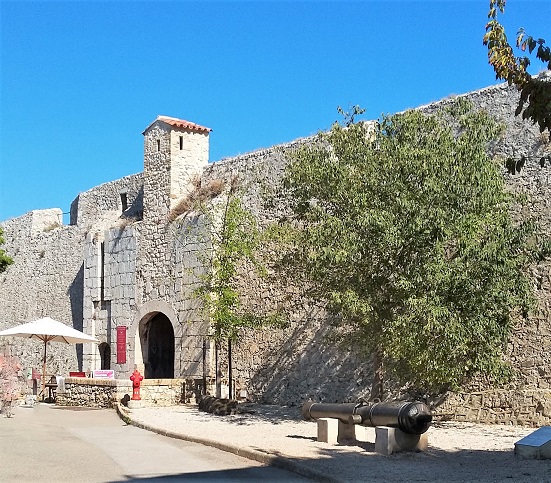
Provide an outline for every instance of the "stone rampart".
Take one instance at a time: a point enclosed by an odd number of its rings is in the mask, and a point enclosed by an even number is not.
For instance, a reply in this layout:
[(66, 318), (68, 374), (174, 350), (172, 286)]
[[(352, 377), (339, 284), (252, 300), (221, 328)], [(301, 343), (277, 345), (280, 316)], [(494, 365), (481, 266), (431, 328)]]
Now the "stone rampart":
[[(55, 212), (36, 212), (2, 223), (6, 237), (5, 249), (17, 262), (0, 275), (0, 313), (0, 329), (44, 315), (63, 320), (96, 335), (111, 346), (112, 360), (115, 356), (114, 331), (119, 324), (128, 327), (127, 364), (115, 367), (124, 377), (138, 361), (139, 333), (157, 312), (168, 316), (175, 332), (175, 377), (213, 377), (214, 350), (208, 338), (208, 327), (193, 292), (204, 258), (204, 221), (194, 214), (170, 223), (166, 215), (176, 202), (171, 185), (187, 172), (182, 165), (169, 178), (170, 156), (165, 150), (172, 144), (178, 147), (179, 138), (171, 141), (163, 133), (152, 130), (146, 144), (145, 174), (132, 175), (80, 194), (72, 206), (71, 227), (55, 226), (47, 221), (59, 215)], [(271, 280), (247, 276), (240, 281), (241, 292), (245, 294), (248, 307), (259, 314), (287, 298), (293, 301), (289, 327), (283, 330), (270, 328), (244, 332), (242, 341), (233, 347), (234, 374), (236, 391), (252, 400), (283, 404), (300, 404), (309, 398), (327, 402), (354, 400), (369, 393), (372, 371), (371, 364), (349, 350), (333, 343), (325, 311), (310, 301), (297, 299), (299, 292), (285, 293)], [(551, 281), (549, 260), (531, 267), (539, 307), (527, 322), (515, 326), (506, 353), (517, 373), (514, 382), (501, 392), (475, 385), (449, 398), (440, 410), (458, 419), (497, 422), (496, 414), (507, 415), (500, 419), (509, 423), (547, 421), (547, 391), (551, 386)], [(539, 167), (539, 157), (551, 153), (550, 137), (540, 134), (535, 127), (513, 115), (519, 94), (513, 89), (502, 84), (465, 95), (478, 107), (486, 109), (506, 126), (504, 138), (489, 149), (496, 155), (529, 158), (522, 171), (514, 175), (503, 173), (512, 189), (526, 190), (530, 199), (529, 209), (551, 237), (549, 166)], [(286, 206), (279, 196), (288, 151), (312, 140), (308, 138), (212, 163), (202, 169), (201, 186), (220, 179), (228, 183), (236, 176), (243, 191), (242, 200), (263, 227), (286, 213)], [(82, 361), (73, 346), (50, 345), (52, 373), (64, 373), (79, 368)], [(26, 363), (40, 367), (40, 349), (25, 342), (10, 342), (10, 349)], [(428, 112), (451, 103), (452, 98), (420, 108)], [(227, 369), (227, 359), (224, 346), (219, 353), (222, 373)], [(492, 406), (497, 400), (506, 402), (500, 406)], [(144, 210), (144, 198), (150, 206)], [(107, 386), (96, 385), (103, 392)], [(264, 202), (268, 194), (272, 203)]]
[[(348, 349), (335, 346), (331, 341), (327, 322), (323, 311), (307, 301), (299, 301), (291, 314), (290, 327), (282, 331), (268, 329), (246, 332), (242, 341), (234, 350), (234, 375), (237, 388), (246, 391), (250, 398), (285, 404), (297, 404), (311, 397), (329, 402), (351, 400), (368, 395), (371, 381), (371, 366)], [(530, 124), (513, 115), (519, 97), (515, 89), (502, 84), (464, 95), (477, 107), (486, 109), (505, 125), (506, 131), (502, 139), (490, 148), (493, 154), (518, 159), (522, 156), (529, 158), (522, 171), (514, 175), (504, 173), (510, 187), (528, 192), (530, 214), (536, 216), (544, 230), (550, 234), (551, 219), (548, 207), (551, 193), (549, 182), (549, 166), (541, 168), (538, 161), (542, 155), (551, 154), (549, 139)], [(287, 160), (285, 153), (303, 143), (312, 142), (310, 138), (228, 159), (209, 165), (203, 172), (202, 184), (221, 179), (227, 183), (236, 176), (244, 192), (242, 199), (245, 204), (257, 217), (260, 224), (265, 225), (285, 213), (285, 207), (277, 197), (282, 188), (280, 182)], [(532, 267), (539, 307), (528, 323), (516, 327), (510, 341), (507, 352), (518, 374), (515, 384), (508, 392), (514, 401), (525, 385), (539, 389), (549, 387), (551, 372), (549, 345), (546, 341), (551, 328), (549, 262), (544, 261)], [(243, 281), (241, 293), (255, 295), (247, 298), (253, 305), (253, 312), (259, 313), (274, 301), (280, 300), (281, 294), (271, 281), (248, 276)], [(455, 96), (421, 108), (430, 113), (438, 107), (445, 107), (454, 101)], [(266, 193), (273, 197), (271, 205), (264, 204)], [(223, 349), (221, 357), (224, 372), (226, 363)]]
[[(0, 275), (0, 314), (0, 329), (4, 329), (46, 316), (69, 324), (78, 329), (82, 329), (83, 282), (82, 255), (84, 244), (84, 235), (78, 227), (44, 224), (42, 231), (36, 230), (36, 225), (32, 232), (28, 231), (28, 216), (2, 223), (6, 236), (6, 243), (4, 247), (15, 263), (6, 271)], [(28, 368), (41, 369), (44, 349), (43, 343), (14, 337), (0, 339), (0, 350), (17, 357)], [(82, 346), (50, 343), (48, 347), (47, 358), (48, 371), (52, 374), (62, 371), (74, 370), (82, 364)]]
[(122, 215), (127, 218), (141, 219), (143, 212), (143, 174), (139, 173), (100, 185), (78, 195), (71, 205), (70, 224), (86, 227), (89, 231), (93, 226), (102, 226), (111, 223), (116, 220)]
[[(86, 240), (88, 235), (91, 239), (107, 230), (121, 223), (121, 217), (140, 218), (143, 178), (138, 174), (99, 186), (79, 195), (72, 204), (72, 225), (63, 225), (61, 209), (35, 210), (20, 217), (5, 221), (0, 224), (4, 231), (6, 242), (2, 247), (14, 260), (14, 264), (0, 275), (0, 314), (0, 330), (47, 316), (89, 333), (84, 320), (84, 288), (85, 272), (84, 268)], [(49, 343), (47, 366), (50, 374), (61, 374), (78, 369), (90, 370), (90, 356), (96, 356), (94, 347), (86, 348), (81, 345), (71, 345)], [(42, 368), (43, 344), (16, 338), (1, 338), (0, 351), (19, 357), (26, 367)], [(128, 206), (123, 213), (123, 200)], [(85, 350), (93, 351), (85, 355)], [(120, 268), (128, 267), (130, 262)], [(128, 309), (128, 302), (123, 305)], [(125, 257), (121, 255), (116, 261)]]

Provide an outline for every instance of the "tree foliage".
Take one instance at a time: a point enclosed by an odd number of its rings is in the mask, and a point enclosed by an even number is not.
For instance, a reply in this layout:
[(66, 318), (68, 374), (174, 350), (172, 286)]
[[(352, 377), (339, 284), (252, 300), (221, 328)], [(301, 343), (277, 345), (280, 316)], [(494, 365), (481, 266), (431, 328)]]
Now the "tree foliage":
[[(221, 183), (213, 183), (217, 186), (207, 186), (186, 199), (182, 204), (186, 211), (193, 210), (202, 215), (208, 228), (208, 240), (203, 240), (204, 251), (199, 255), (203, 266), (194, 294), (202, 303), (204, 312), (210, 324), (211, 336), (215, 343), (217, 397), (221, 396), (219, 377), (218, 355), (221, 342), (227, 342), (228, 358), (228, 386), (230, 398), (232, 394), (232, 343), (239, 340), (245, 329), (255, 329), (267, 325), (283, 325), (281, 315), (253, 312), (243, 305), (243, 277), (247, 269), (253, 268), (259, 274), (264, 273), (264, 267), (257, 261), (256, 252), (262, 237), (253, 214), (244, 207), (237, 190), (237, 179), (234, 178), (225, 192)], [(217, 203), (212, 200), (222, 193)]]
[(311, 294), (324, 301), (349, 342), (357, 341), (367, 355), (375, 354), (395, 380), (411, 384), (417, 389), (434, 393), (456, 387), (479, 373), (498, 379), (506, 376), (507, 366), (503, 360), (503, 350), (509, 335), (513, 312), (526, 313), (533, 301), (530, 283), (523, 271), (535, 254), (526, 242), (535, 229), (530, 221), (515, 223), (509, 213), (519, 199), (506, 190), (499, 165), (487, 157), (486, 148), (501, 132), (501, 128), (483, 112), (474, 112), (466, 101), (458, 101), (453, 107), (434, 115), (413, 111), (383, 118), (374, 125), (362, 123), (343, 126), (336, 124), (328, 134), (320, 134), (318, 144), (304, 146), (293, 153), (285, 175), (285, 185), (291, 202), (292, 216), (280, 222), (279, 231), (285, 237), (283, 262), (290, 277), (302, 275), (311, 287)]
[[(488, 47), (488, 59), (496, 74), (497, 79), (507, 80), (509, 84), (514, 84), (520, 91), (520, 101), (515, 113), (517, 115), (522, 114), (523, 119), (529, 119), (538, 124), (541, 132), (545, 130), (551, 131), (551, 79), (533, 77), (527, 72), (531, 60), (526, 56), (516, 57), (509, 43), (504, 28), (497, 20), (498, 11), (503, 14), (506, 0), (490, 0), (490, 9), (488, 15), (489, 20), (486, 26), (486, 33), (483, 38), (483, 43)], [(531, 54), (535, 51), (535, 57), (547, 64), (547, 69), (551, 69), (551, 49), (545, 44), (545, 40), (541, 38), (536, 39), (528, 35), (522, 27), (518, 32), (515, 45), (523, 52), (527, 51)]]
[(199, 286), (195, 291), (195, 295), (202, 301), (205, 311), (211, 321), (213, 339), (218, 342), (225, 340), (237, 341), (241, 330), (245, 328), (254, 328), (262, 325), (264, 319), (243, 309), (238, 285), (239, 275), (239, 270), (246, 261), (260, 268), (255, 258), (255, 251), (261, 238), (253, 215), (244, 208), (240, 199), (232, 189), (226, 199), (220, 220), (211, 219), (209, 225), (214, 228), (211, 233), (212, 239), (212, 249), (207, 252), (205, 258), (210, 268), (201, 278)]
[[(0, 249), (0, 273), (6, 270), (9, 265), (13, 263), (13, 259), (6, 254), (4, 250)], [(1, 227), (0, 230), (0, 246), (4, 244), (5, 240), (3, 236), (3, 231)]]

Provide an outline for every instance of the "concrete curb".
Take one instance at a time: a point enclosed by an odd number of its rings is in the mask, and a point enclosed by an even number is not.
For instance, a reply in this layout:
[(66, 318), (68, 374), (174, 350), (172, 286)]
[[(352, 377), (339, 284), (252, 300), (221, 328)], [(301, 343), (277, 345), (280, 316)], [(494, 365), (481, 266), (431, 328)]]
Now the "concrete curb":
[(280, 468), (286, 470), (322, 483), (343, 483), (343, 480), (332, 477), (289, 459), (284, 455), (279, 455), (266, 452), (260, 449), (245, 447), (240, 447), (209, 439), (196, 437), (170, 431), (158, 428), (139, 422), (133, 420), (128, 410), (118, 402), (116, 408), (117, 413), (122, 420), (127, 423), (136, 427), (169, 437), (179, 439), (212, 447), (264, 464)]

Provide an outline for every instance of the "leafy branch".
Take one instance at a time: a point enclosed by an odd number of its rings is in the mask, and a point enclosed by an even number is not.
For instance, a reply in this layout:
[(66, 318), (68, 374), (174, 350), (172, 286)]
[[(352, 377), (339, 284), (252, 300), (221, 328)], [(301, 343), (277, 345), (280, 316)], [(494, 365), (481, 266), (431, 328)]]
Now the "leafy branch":
[[(515, 56), (513, 49), (509, 43), (504, 28), (497, 20), (498, 12), (504, 13), (506, 0), (491, 0), (488, 15), (489, 20), (486, 26), (486, 32), (483, 38), (483, 43), (488, 49), (488, 61), (495, 71), (497, 79), (505, 80), (511, 85), (515, 85), (520, 92), (520, 100), (514, 115), (522, 114), (522, 119), (528, 119), (539, 125), (540, 133), (547, 129), (551, 133), (551, 80), (544, 77), (533, 77), (527, 72), (531, 62), (528, 56)], [(516, 39), (516, 45), (522, 52), (535, 53), (536, 58), (547, 64), (547, 69), (551, 70), (551, 49), (545, 44), (545, 40), (527, 35), (523, 28), (519, 28)]]

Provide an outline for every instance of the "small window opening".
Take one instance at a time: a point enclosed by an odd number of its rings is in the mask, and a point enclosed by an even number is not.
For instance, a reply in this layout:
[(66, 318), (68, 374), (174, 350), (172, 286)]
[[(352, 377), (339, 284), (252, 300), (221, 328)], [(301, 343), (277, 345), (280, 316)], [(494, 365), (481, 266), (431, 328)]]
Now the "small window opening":
[(183, 136), (179, 136), (179, 149), (182, 150), (183, 150)]
[(157, 139), (157, 151), (160, 151), (160, 146), (161, 142), (160, 144), (160, 139)]
[(105, 298), (105, 244), (103, 241), (100, 246), (100, 265), (99, 269), (100, 273), (100, 301), (104, 302)]
[(122, 212), (124, 213), (128, 208), (128, 202), (127, 193), (121, 193), (120, 195), (122, 207)]

